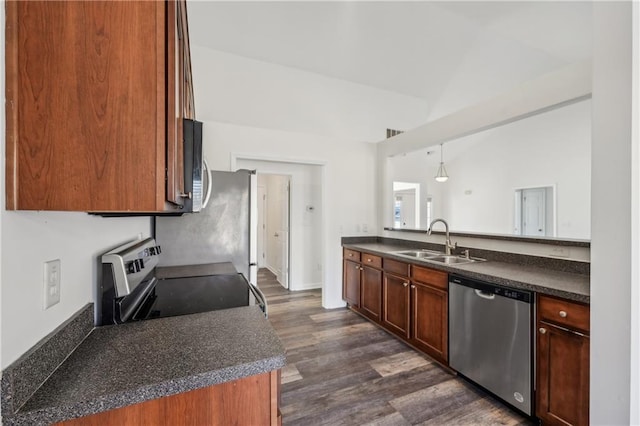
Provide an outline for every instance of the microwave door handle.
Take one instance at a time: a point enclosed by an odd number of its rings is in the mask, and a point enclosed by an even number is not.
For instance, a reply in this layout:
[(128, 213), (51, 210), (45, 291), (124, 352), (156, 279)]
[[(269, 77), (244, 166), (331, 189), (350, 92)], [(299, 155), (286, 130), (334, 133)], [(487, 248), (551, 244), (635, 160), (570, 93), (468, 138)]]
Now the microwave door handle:
[(207, 205), (210, 200), (211, 194), (212, 189), (210, 169), (208, 164), (206, 158), (203, 158), (203, 166), (205, 171), (207, 186), (207, 190), (205, 198), (202, 205), (201, 209), (205, 209)]

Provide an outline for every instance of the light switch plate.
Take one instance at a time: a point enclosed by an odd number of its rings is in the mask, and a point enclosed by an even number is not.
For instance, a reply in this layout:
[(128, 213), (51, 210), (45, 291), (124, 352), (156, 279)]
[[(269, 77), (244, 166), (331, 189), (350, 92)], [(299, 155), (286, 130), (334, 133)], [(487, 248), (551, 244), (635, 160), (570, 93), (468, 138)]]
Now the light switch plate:
[(61, 264), (59, 259), (49, 261), (44, 263), (44, 275), (43, 279), (44, 295), (44, 310), (60, 302), (60, 276)]

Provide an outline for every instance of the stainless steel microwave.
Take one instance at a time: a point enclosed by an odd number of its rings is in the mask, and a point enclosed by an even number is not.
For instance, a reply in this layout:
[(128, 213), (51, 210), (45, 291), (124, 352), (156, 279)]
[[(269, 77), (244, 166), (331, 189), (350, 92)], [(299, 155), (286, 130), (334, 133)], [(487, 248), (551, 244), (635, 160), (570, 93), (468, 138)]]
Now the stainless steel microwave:
[[(210, 196), (209, 170), (203, 155), (202, 138), (202, 122), (190, 119), (183, 119), (184, 144), (183, 148), (184, 162), (184, 180), (185, 202), (181, 213), (198, 212), (205, 208)], [(205, 187), (207, 192), (205, 195)]]

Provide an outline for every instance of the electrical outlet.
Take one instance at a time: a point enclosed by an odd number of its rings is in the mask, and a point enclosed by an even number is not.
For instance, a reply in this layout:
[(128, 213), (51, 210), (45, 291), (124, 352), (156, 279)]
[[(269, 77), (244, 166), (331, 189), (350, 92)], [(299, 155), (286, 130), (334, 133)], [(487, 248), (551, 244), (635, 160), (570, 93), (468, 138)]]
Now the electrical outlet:
[(44, 289), (44, 310), (60, 302), (60, 274), (61, 264), (59, 259), (49, 261), (44, 263), (44, 275), (43, 279)]
[(555, 247), (551, 249), (551, 251), (550, 256), (557, 257), (569, 257), (570, 253), (569, 248), (567, 247)]
[(367, 233), (368, 233), (368, 226), (366, 223), (362, 225), (362, 232)]

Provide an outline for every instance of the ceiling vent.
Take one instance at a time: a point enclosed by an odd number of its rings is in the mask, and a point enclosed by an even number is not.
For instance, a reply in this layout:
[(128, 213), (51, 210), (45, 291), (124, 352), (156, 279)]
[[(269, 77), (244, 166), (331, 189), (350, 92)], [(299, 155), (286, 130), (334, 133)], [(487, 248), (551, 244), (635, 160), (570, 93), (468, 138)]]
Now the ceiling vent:
[(387, 139), (402, 133), (404, 133), (404, 131), (391, 129), (388, 128), (386, 129)]

